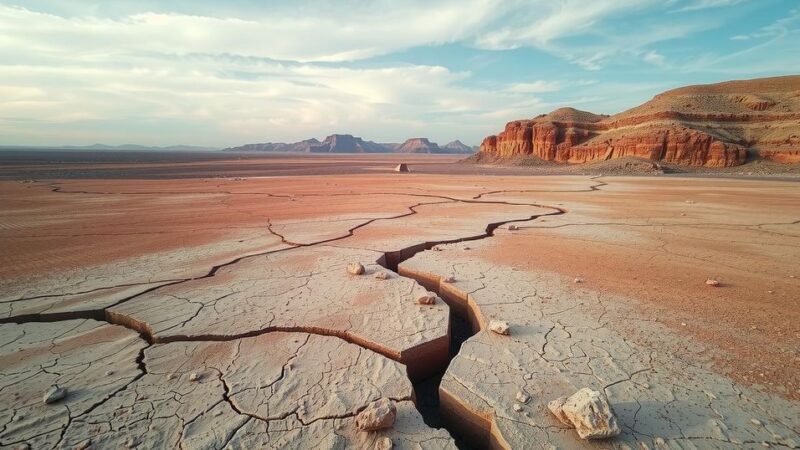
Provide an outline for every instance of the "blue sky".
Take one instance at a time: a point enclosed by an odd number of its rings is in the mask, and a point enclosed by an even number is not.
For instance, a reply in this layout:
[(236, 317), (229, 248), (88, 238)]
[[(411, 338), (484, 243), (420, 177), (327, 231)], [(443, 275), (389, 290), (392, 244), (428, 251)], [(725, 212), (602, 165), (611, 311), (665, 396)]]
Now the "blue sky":
[(800, 2), (793, 0), (509, 0), (255, 1), (134, 1), (34, 0), (17, 2), (0, 3), (0, 145), (135, 143), (154, 145), (186, 144), (224, 146), (253, 142), (293, 141), (335, 133), (350, 133), (381, 142), (395, 142), (422, 135), (442, 143), (455, 139), (474, 145), (510, 120), (531, 117), (566, 105), (609, 115), (637, 105), (663, 90), (689, 84), (800, 73)]

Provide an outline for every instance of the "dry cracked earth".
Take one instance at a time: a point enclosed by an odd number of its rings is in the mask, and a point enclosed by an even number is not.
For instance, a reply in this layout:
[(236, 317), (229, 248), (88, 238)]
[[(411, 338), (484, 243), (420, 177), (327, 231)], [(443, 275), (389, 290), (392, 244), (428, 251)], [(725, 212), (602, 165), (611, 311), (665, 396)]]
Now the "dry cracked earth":
[[(372, 174), (218, 179), (0, 181), (0, 258), (0, 446), (4, 448), (170, 448), (203, 449), (303, 448), (609, 448), (632, 449), (695, 448), (799, 448), (800, 434), (800, 188), (793, 182), (698, 179), (474, 176), (376, 173)], [(583, 440), (549, 413), (547, 402), (586, 387), (605, 393), (616, 415), (622, 434), (606, 440)], [(398, 416), (391, 429), (359, 431), (355, 416), (380, 397), (393, 400)], [(487, 328), (491, 319), (509, 322), (510, 335), (495, 334)], [(42, 398), (54, 384), (65, 390), (65, 398), (46, 404)], [(433, 305), (417, 303), (429, 290), (438, 294)], [(349, 263), (362, 263), (365, 274), (348, 273)]]

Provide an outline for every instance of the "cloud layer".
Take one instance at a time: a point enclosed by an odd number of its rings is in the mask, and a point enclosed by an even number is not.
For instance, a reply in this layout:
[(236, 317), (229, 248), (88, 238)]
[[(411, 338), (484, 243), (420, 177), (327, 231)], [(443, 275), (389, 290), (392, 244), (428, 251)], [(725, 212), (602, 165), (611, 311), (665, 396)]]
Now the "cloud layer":
[[(57, 2), (32, 0), (25, 8), (0, 3), (0, 129), (9, 144), (125, 142), (227, 145), (256, 141), (294, 140), (337, 131), (358, 133), (375, 140), (398, 140), (417, 134), (440, 140), (460, 138), (473, 143), (506, 120), (544, 112), (560, 99), (592, 102), (589, 93), (603, 93), (590, 78), (614, 65), (632, 64), (667, 69), (671, 58), (653, 46), (719, 26), (725, 20), (688, 16), (685, 12), (731, 7), (739, 1), (708, 0), (659, 2), (654, 0), (534, 1), (502, 0), (333, 2), (321, 1), (283, 2), (268, 4), (249, 2), (148, 2)], [(466, 48), (471, 56), (504, 62), (515, 49), (527, 52), (521, 55), (575, 68), (572, 77), (543, 78), (532, 60), (529, 71), (506, 74), (496, 68), (473, 68), (447, 54), (451, 48)], [(414, 51), (433, 48), (434, 61), (417, 62)], [(653, 13), (677, 12), (665, 19), (653, 20)], [(754, 38), (763, 30), (753, 28)]]

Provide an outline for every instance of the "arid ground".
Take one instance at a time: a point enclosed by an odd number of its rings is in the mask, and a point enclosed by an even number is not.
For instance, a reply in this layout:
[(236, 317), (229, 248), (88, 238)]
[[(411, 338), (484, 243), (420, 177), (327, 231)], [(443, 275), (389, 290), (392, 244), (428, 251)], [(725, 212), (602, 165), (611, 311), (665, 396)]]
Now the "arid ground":
[[(104, 163), (28, 161), (0, 167), (0, 448), (455, 448), (798, 448), (800, 444), (800, 184), (790, 180), (672, 177), (523, 176), (526, 170), (454, 165), (454, 157), (405, 156), (413, 173), (393, 173), (397, 155), (356, 157), (286, 158), (174, 162), (109, 161)], [(610, 440), (584, 441), (549, 413), (547, 402), (586, 387), (606, 393), (623, 433)], [(381, 431), (358, 431), (354, 417), (374, 400), (385, 397), (397, 404), (395, 426)], [(46, 404), (43, 397), (53, 384), (65, 390), (65, 398)], [(508, 321), (509, 336), (488, 331), (490, 320)], [(432, 306), (417, 303), (429, 290), (439, 295)], [(348, 263), (363, 263), (365, 274), (349, 274)]]

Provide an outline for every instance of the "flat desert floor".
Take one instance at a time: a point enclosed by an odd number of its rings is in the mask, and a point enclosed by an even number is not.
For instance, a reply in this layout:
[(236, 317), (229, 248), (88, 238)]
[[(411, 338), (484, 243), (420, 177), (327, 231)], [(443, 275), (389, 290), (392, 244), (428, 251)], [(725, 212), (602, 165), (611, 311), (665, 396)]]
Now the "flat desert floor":
[[(197, 168), (149, 162), (19, 164), (0, 170), (0, 419), (0, 447), (19, 448), (503, 448), (798, 448), (800, 444), (800, 184), (791, 181), (660, 177), (523, 176), (478, 167), (445, 169), (455, 158), (409, 160), (413, 173), (392, 173), (393, 158), (381, 155), (352, 170), (337, 169), (340, 159), (273, 159), (268, 170), (248, 165), (248, 160), (196, 162)], [(550, 414), (548, 402), (586, 387), (606, 393), (623, 433), (613, 439), (585, 441)], [(376, 431), (359, 431), (356, 416), (380, 397), (397, 405), (394, 426)], [(488, 330), (492, 319), (509, 323), (508, 336)], [(346, 268), (360, 262), (366, 273), (353, 275)], [(417, 302), (430, 291), (436, 294), (433, 305)], [(436, 174), (414, 168), (436, 162)], [(235, 176), (226, 176), (228, 168), (241, 165)]]

